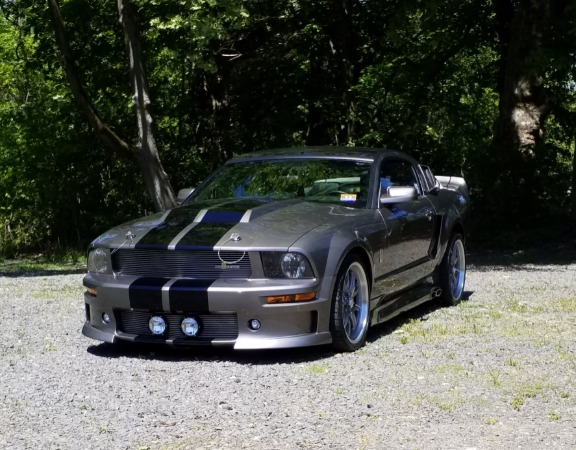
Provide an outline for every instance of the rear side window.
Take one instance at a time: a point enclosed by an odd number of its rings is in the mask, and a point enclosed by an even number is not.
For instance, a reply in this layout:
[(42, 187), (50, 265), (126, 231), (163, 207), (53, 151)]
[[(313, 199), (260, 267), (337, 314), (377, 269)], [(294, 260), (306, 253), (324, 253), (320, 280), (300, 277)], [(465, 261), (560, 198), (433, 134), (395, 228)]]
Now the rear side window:
[(414, 168), (409, 162), (401, 160), (387, 160), (382, 164), (380, 172), (380, 181), (381, 195), (386, 195), (386, 191), (388, 187), (393, 186), (412, 187), (416, 188), (417, 192), (421, 195), (421, 191)]
[(428, 166), (421, 165), (420, 167), (424, 176), (424, 180), (426, 184), (426, 191), (429, 191), (437, 187), (438, 183), (431, 170)]

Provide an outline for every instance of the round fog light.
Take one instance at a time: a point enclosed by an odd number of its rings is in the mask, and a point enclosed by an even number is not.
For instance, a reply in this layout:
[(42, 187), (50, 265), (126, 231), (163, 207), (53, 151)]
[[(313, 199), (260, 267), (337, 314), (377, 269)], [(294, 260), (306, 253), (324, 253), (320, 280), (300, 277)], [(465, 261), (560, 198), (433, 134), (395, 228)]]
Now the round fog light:
[(103, 323), (108, 324), (111, 322), (111, 319), (108, 313), (104, 312), (102, 315), (102, 319)]
[(250, 329), (255, 331), (261, 328), (261, 323), (260, 321), (256, 319), (253, 319), (249, 321), (249, 327)]
[(166, 330), (167, 326), (166, 322), (164, 318), (160, 316), (152, 316), (149, 321), (149, 328), (151, 332), (155, 335), (159, 335), (163, 334)]
[(182, 322), (181, 324), (181, 328), (183, 333), (188, 336), (195, 336), (198, 334), (200, 326), (199, 325), (198, 321), (193, 317), (185, 317)]

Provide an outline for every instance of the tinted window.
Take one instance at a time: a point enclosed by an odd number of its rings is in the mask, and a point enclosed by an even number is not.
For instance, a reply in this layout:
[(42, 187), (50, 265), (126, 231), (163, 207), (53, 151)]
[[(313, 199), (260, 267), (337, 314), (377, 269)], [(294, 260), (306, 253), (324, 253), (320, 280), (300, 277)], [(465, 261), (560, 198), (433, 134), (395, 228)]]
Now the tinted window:
[(415, 187), (420, 194), (421, 192), (414, 168), (409, 162), (401, 160), (388, 160), (382, 164), (380, 172), (380, 195), (385, 195), (389, 186)]
[(196, 190), (188, 202), (240, 198), (259, 199), (263, 201), (284, 200), (298, 198), (313, 202), (322, 202), (343, 204), (347, 206), (364, 208), (366, 205), (369, 175), (371, 163), (362, 161), (329, 159), (285, 159), (283, 160), (265, 160), (238, 162), (226, 165), (216, 172), (206, 183)]
[(424, 175), (425, 181), (427, 185), (427, 191), (429, 191), (433, 189), (437, 184), (438, 183), (431, 170), (428, 166), (422, 166), (423, 165), (420, 166)]

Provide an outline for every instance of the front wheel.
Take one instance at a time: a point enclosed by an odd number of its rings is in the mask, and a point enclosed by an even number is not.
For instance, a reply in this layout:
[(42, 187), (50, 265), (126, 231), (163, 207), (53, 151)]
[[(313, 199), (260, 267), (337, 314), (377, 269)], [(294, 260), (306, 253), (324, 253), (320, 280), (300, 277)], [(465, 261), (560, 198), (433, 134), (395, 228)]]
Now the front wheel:
[(344, 262), (338, 274), (333, 295), (330, 328), (333, 340), (333, 347), (338, 351), (348, 352), (357, 350), (365, 344), (367, 332), (369, 325), (369, 284), (363, 264), (357, 256), (348, 256)]
[(464, 291), (466, 272), (466, 261), (465, 250), (462, 235), (458, 233), (454, 233), (451, 238), (445, 254), (442, 261), (440, 269), (440, 285), (442, 290), (442, 294), (439, 298), (441, 304), (448, 306), (452, 306), (458, 304), (462, 299)]

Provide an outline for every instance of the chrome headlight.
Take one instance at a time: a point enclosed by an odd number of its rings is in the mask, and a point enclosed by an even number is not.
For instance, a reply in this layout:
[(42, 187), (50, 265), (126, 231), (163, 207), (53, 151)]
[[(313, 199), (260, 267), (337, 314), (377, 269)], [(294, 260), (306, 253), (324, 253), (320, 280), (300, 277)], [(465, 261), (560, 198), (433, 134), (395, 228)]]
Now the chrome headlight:
[(87, 266), (89, 272), (100, 273), (108, 273), (109, 266), (108, 261), (109, 260), (108, 256), (109, 252), (107, 249), (100, 248), (96, 248), (89, 251), (88, 257)]
[(262, 258), (263, 268), (265, 276), (269, 278), (287, 278), (291, 279), (314, 278), (314, 274), (307, 258), (303, 254), (295, 252), (262, 252)]

